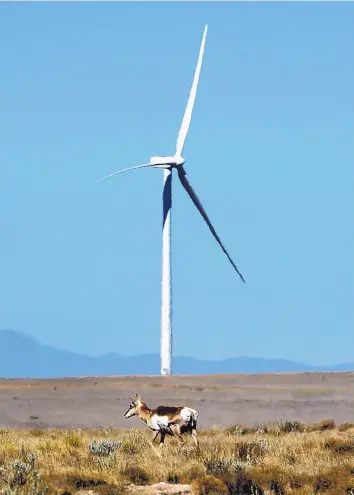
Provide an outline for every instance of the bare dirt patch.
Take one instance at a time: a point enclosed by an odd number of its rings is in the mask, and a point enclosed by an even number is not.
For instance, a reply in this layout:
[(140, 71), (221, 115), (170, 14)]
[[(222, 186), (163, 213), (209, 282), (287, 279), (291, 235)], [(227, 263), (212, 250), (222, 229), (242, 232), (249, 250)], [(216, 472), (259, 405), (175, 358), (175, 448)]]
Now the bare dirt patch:
[(190, 485), (184, 484), (171, 484), (164, 482), (159, 483), (148, 486), (136, 486), (132, 485), (128, 487), (127, 492), (132, 494), (151, 495), (189, 495), (192, 493)]
[(145, 425), (135, 418), (128, 422), (122, 417), (128, 405), (130, 395), (137, 393), (152, 407), (162, 404), (179, 405), (187, 404), (197, 409), (200, 414), (199, 426), (204, 428), (216, 425), (228, 426), (239, 423), (250, 425), (266, 422), (275, 423), (281, 418), (288, 420), (296, 419), (311, 423), (330, 417), (337, 422), (352, 421), (354, 404), (354, 372), (342, 373), (300, 373), (245, 375), (238, 374), (226, 375), (176, 376), (171, 377), (151, 376), (81, 377), (48, 380), (0, 379), (0, 425), (5, 426), (37, 428), (64, 427), (96, 428), (101, 426), (145, 428)]

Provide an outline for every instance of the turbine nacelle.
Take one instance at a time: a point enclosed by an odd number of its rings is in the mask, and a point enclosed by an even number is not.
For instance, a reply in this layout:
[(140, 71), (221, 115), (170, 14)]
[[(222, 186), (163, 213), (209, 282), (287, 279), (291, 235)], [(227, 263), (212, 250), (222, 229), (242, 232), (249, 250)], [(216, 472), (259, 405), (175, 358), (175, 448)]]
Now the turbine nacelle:
[(182, 166), (185, 162), (184, 158), (181, 156), (155, 156), (150, 158), (150, 165), (154, 167), (161, 168), (168, 168)]

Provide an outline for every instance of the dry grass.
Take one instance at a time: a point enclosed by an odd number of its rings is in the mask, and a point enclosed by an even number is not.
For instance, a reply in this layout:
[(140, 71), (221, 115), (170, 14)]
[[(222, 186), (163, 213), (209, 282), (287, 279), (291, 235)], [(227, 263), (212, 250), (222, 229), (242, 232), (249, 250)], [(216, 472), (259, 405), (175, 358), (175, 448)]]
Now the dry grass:
[[(332, 421), (326, 420), (309, 427), (300, 422), (280, 421), (277, 427), (248, 428), (239, 426), (225, 429), (213, 428), (199, 432), (200, 449), (196, 449), (190, 438), (186, 437), (186, 445), (181, 447), (173, 438), (167, 438), (163, 452), (160, 457), (158, 447), (154, 450), (150, 444), (151, 432), (138, 430), (119, 430), (105, 429), (84, 431), (78, 430), (33, 430), (7, 429), (0, 430), (0, 489), (8, 493), (41, 495), (47, 486), (49, 494), (73, 494), (89, 488), (92, 493), (111, 495), (124, 493), (129, 484), (147, 485), (161, 481), (190, 484), (195, 495), (214, 494), (248, 495), (275, 494), (308, 495), (324, 493), (328, 495), (354, 494), (354, 425), (348, 424), (336, 426)], [(108, 455), (98, 455), (89, 450), (89, 445), (92, 440), (99, 442), (103, 440), (113, 440), (122, 443)], [(32, 452), (37, 456), (34, 463), (29, 456)], [(25, 464), (12, 464), (18, 460)]]

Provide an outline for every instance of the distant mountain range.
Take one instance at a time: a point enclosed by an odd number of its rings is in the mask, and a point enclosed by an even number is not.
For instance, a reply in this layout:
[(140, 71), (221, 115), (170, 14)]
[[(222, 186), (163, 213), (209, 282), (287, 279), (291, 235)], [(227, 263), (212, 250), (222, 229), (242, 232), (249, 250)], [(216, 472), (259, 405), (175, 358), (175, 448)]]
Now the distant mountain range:
[[(89, 356), (66, 351), (41, 344), (34, 339), (21, 333), (10, 330), (1, 330), (0, 335), (0, 378), (49, 378), (86, 375), (93, 376), (116, 375), (160, 375), (160, 359), (158, 354), (147, 354), (128, 357), (113, 353), (106, 354), (98, 357)], [(268, 373), (326, 371), (341, 371), (354, 370), (354, 363), (341, 364), (329, 366), (318, 367), (283, 359), (267, 359), (256, 357), (238, 357), (216, 361), (182, 357), (173, 357), (173, 373), (181, 375), (227, 373)]]

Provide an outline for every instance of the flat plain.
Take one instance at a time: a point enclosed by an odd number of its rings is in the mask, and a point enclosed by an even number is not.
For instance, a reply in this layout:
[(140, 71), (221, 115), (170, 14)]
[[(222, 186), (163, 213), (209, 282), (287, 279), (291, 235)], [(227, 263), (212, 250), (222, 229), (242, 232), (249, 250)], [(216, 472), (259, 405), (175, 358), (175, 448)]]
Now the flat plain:
[(351, 422), (354, 418), (354, 372), (328, 373), (300, 373), (244, 375), (239, 374), (221, 375), (175, 376), (169, 377), (147, 376), (82, 377), (59, 379), (0, 379), (0, 426), (38, 428), (93, 428), (110, 426), (116, 428), (145, 428), (144, 424), (136, 418), (126, 420), (122, 417), (129, 404), (129, 396), (138, 393), (151, 408), (161, 405), (188, 405), (197, 409), (200, 415), (199, 426), (203, 428), (218, 426), (228, 427), (237, 423), (252, 426), (262, 423), (276, 424), (280, 419), (304, 421), (311, 424), (326, 418), (332, 418), (337, 422)]
[[(354, 494), (354, 373), (324, 373), (151, 377), (85, 377), (49, 380), (0, 379), (0, 489), (4, 494), (59, 495), (117, 495), (121, 494), (164, 495), (275, 495)], [(125, 421), (123, 415), (129, 404), (129, 396), (139, 393), (149, 406), (188, 404), (200, 412), (199, 437), (201, 446), (197, 449), (187, 435), (184, 446), (179, 445), (176, 439), (167, 437), (163, 451), (151, 444), (151, 434), (143, 423), (136, 418)]]

